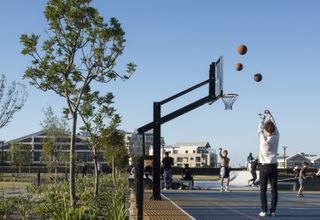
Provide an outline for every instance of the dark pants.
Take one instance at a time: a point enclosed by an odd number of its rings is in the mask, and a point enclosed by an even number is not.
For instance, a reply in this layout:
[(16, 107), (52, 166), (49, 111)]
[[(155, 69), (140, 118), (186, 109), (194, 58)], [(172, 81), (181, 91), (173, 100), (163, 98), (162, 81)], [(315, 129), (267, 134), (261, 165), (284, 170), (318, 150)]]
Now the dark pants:
[(257, 178), (256, 170), (251, 170), (252, 180), (251, 178), (252, 184), (255, 184), (255, 182)]
[(275, 213), (278, 199), (278, 191), (277, 186), (278, 174), (277, 165), (275, 164), (264, 164), (260, 166), (260, 187), (261, 207), (261, 211), (263, 212), (267, 212), (268, 208), (267, 201), (267, 193), (266, 195), (268, 181), (270, 181), (271, 187), (272, 198), (271, 203), (271, 207), (270, 211)]

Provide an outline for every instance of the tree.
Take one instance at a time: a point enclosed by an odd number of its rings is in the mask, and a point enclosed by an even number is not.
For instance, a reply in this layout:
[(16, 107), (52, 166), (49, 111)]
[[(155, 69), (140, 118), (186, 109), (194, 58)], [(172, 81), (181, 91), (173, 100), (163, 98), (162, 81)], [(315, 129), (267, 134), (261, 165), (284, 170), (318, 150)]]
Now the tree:
[(100, 96), (98, 91), (93, 93), (87, 92), (84, 97), (84, 101), (80, 108), (79, 114), (84, 124), (80, 129), (86, 134), (89, 145), (90, 150), (92, 154), (94, 163), (95, 182), (94, 193), (96, 197), (98, 194), (99, 188), (99, 174), (98, 170), (99, 156), (100, 151), (101, 153), (102, 143), (102, 134), (106, 127), (105, 119), (114, 117), (119, 118), (121, 117), (115, 114), (115, 109), (111, 106), (113, 103), (113, 98), (114, 98), (112, 93), (108, 93), (104, 96)]
[(44, 91), (51, 90), (65, 99), (66, 103), (65, 114), (72, 119), (72, 123), (70, 147), (70, 204), (73, 208), (76, 202), (75, 179), (75, 143), (77, 124), (77, 120), (79, 109), (83, 102), (84, 95), (89, 91), (91, 91), (93, 82), (107, 83), (111, 81), (119, 78), (124, 80), (129, 78), (136, 68), (133, 63), (128, 63), (126, 73), (122, 74), (114, 70), (117, 58), (123, 53), (125, 40), (124, 33), (119, 22), (116, 18), (112, 17), (108, 23), (105, 23), (103, 17), (101, 17), (96, 9), (90, 6), (91, 0), (49, 0), (45, 10), (45, 16), (49, 25), (48, 38), (43, 42), (39, 52), (39, 35), (33, 34), (29, 35), (25, 34), (21, 35), (20, 40), (24, 47), (21, 54), (32, 56), (32, 63), (25, 72), (24, 77), (29, 79), (31, 84)]
[(22, 84), (14, 81), (9, 84), (7, 82), (5, 75), (0, 75), (0, 129), (6, 126), (10, 121), (13, 117), (14, 114), (18, 111), (22, 109), (27, 98), (27, 96), (26, 87)]
[(68, 135), (70, 133), (68, 128), (67, 121), (63, 118), (59, 119), (54, 113), (50, 105), (44, 112), (44, 118), (41, 124), (42, 128), (46, 131), (46, 138), (43, 139), (42, 146), (41, 159), (47, 166), (50, 173), (53, 166), (55, 169), (55, 173), (57, 173), (56, 169), (59, 161), (63, 161), (63, 157), (62, 152), (64, 145), (62, 144), (64, 140)]
[(116, 114), (115, 117), (113, 117), (109, 127), (103, 130), (102, 137), (103, 148), (105, 155), (105, 157), (109, 163), (110, 164), (111, 162), (112, 169), (113, 185), (117, 185), (115, 183), (115, 170), (122, 170), (127, 169), (129, 157), (128, 152), (125, 145), (124, 138), (124, 133), (118, 129), (119, 124), (120, 126), (121, 121), (120, 117)]
[(15, 144), (11, 144), (10, 146), (10, 150), (11, 164), (17, 166), (19, 169), (19, 173), (21, 173), (21, 166), (24, 165), (30, 165), (30, 164), (32, 160), (32, 150), (30, 145)]

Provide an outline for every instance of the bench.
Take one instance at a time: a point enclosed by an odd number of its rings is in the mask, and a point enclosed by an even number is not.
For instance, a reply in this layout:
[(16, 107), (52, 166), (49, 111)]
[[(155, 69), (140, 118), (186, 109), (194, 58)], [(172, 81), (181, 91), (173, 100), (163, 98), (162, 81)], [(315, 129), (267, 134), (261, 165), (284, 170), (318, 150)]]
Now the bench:
[(279, 189), (280, 188), (284, 188), (280, 186), (289, 186), (289, 187), (294, 193), (296, 190), (296, 182), (278, 182)]
[[(187, 184), (188, 189), (191, 190), (193, 189), (193, 181), (191, 180), (186, 180), (180, 179), (182, 180), (172, 180), (172, 184), (178, 184), (180, 185), (180, 189), (182, 189), (182, 185), (185, 184)], [(161, 188), (164, 188), (165, 184), (165, 180), (161, 180)]]

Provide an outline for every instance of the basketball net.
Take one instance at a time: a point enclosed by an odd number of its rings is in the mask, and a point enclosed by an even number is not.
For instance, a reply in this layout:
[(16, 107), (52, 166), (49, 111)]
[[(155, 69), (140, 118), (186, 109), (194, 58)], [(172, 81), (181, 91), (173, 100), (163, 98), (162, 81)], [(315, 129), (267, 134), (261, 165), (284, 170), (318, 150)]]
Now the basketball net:
[(238, 94), (230, 93), (228, 94), (223, 94), (222, 99), (224, 103), (225, 106), (225, 110), (232, 110), (233, 105), (235, 101), (239, 98), (239, 95)]

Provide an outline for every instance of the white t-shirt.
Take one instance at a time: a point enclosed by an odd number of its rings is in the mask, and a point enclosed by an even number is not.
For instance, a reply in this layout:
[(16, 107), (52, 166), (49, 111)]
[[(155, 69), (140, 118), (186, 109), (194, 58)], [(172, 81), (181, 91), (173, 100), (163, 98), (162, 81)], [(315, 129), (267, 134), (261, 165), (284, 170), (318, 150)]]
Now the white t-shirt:
[[(265, 120), (263, 119), (259, 124), (259, 128), (258, 132), (260, 145), (259, 156), (259, 162), (263, 164), (277, 164), (277, 155), (278, 151), (279, 139), (280, 135), (276, 126), (275, 130), (272, 135), (267, 134), (267, 133), (264, 128)], [(275, 125), (275, 122), (273, 118), (271, 118), (271, 120)]]

